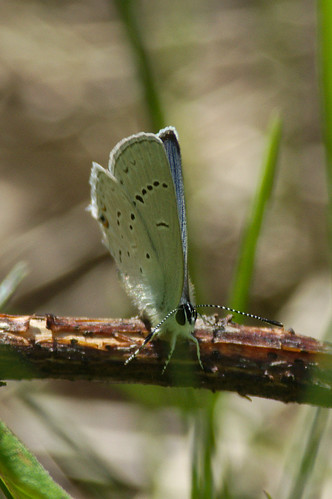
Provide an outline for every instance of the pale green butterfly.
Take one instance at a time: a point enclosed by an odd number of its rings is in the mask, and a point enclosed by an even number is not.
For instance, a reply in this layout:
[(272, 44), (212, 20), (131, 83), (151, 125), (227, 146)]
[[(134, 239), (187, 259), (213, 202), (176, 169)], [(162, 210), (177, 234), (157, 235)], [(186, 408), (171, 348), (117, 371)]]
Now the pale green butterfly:
[(152, 330), (143, 343), (127, 360), (126, 364), (133, 359), (144, 346), (157, 335), (170, 342), (170, 350), (163, 371), (165, 370), (174, 350), (178, 338), (188, 339), (195, 342), (198, 360), (201, 366), (199, 343), (194, 335), (194, 331), (198, 307), (214, 307), (252, 317), (275, 325), (282, 326), (279, 322), (273, 321), (218, 305), (193, 305), (192, 287), (189, 281), (187, 261), (187, 231), (185, 205), (180, 150), (177, 133), (174, 127), (166, 127), (157, 134), (147, 133), (140, 133), (124, 139), (115, 146), (110, 155), (108, 171), (94, 162), (90, 178), (91, 190), (91, 202), (90, 209), (93, 216), (99, 223), (104, 237), (104, 242), (111, 253), (118, 267), (121, 279), (127, 292), (142, 315), (150, 321)]

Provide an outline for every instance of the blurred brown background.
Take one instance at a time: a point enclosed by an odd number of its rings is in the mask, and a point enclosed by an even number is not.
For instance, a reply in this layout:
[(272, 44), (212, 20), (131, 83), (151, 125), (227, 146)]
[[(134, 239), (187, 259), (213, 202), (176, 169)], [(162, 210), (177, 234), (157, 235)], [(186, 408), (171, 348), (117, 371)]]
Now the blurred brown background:
[[(273, 198), (266, 216), (259, 246), (249, 311), (283, 321), (300, 333), (317, 336), (323, 333), (330, 313), (326, 216), (326, 195), (317, 68), (316, 35), (314, 3), (309, 0), (266, 2), (184, 0), (163, 2), (136, 1), (136, 19), (151, 61), (167, 122), (177, 128), (182, 149), (189, 229), (189, 249), (192, 278), (199, 301), (226, 304), (244, 222), (260, 173), (268, 124), (274, 110), (279, 110), (284, 123), (280, 162)], [(136, 313), (119, 285), (113, 262), (102, 245), (99, 228), (86, 209), (89, 203), (89, 177), (92, 160), (107, 166), (109, 152), (121, 138), (140, 131), (154, 131), (144, 101), (142, 88), (125, 28), (114, 3), (103, 0), (56, 2), (2, 0), (0, 7), (0, 168), (0, 226), (1, 240), (0, 277), (4, 277), (20, 259), (27, 263), (29, 271), (6, 310), (17, 314), (50, 313), (75, 316), (127, 316)], [(3, 417), (14, 424), (22, 408), (16, 401), (3, 410)], [(123, 421), (123, 411), (115, 409), (114, 420)], [(100, 406), (102, 426), (109, 420)], [(80, 397), (79, 385), (68, 384), (73, 391)], [(81, 410), (71, 407), (74, 419)]]

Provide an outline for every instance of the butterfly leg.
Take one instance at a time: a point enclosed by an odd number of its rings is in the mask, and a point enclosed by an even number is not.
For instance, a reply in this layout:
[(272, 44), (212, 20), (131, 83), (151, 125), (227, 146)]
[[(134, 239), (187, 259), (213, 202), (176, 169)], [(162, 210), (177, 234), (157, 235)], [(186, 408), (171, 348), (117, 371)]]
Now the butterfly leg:
[(199, 343), (196, 337), (192, 335), (191, 335), (190, 339), (196, 344), (197, 354), (198, 361), (202, 370), (204, 370), (201, 360), (200, 355), (200, 350)]
[(176, 335), (172, 335), (172, 337), (170, 341), (170, 348), (168, 356), (163, 368), (162, 373), (163, 375), (168, 365), (174, 351), (176, 343)]

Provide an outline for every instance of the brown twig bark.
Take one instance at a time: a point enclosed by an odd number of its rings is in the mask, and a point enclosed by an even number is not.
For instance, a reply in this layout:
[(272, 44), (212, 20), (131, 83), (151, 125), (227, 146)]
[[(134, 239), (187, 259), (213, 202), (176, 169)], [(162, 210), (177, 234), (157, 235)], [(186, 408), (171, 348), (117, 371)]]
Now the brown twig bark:
[(0, 380), (44, 378), (100, 380), (121, 383), (137, 383), (167, 386), (188, 386), (213, 390), (225, 390), (237, 392), (244, 396), (258, 396), (288, 402), (308, 403), (332, 408), (332, 345), (279, 328), (251, 327), (234, 324), (230, 316), (210, 326), (199, 319), (194, 333), (199, 341), (203, 371), (198, 364), (194, 345), (190, 341), (183, 344), (181, 352), (177, 349), (167, 370), (163, 375), (162, 370), (167, 354), (167, 345), (160, 341), (149, 343), (132, 362), (125, 366), (123, 361), (141, 344), (148, 333), (143, 323), (137, 319), (94, 319), (47, 316), (13, 316), (0, 314)]

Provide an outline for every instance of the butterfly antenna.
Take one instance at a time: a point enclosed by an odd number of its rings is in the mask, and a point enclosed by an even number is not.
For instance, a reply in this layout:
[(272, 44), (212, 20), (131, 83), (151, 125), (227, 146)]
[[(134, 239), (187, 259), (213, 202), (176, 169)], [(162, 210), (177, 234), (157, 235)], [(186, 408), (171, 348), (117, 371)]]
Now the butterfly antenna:
[(173, 314), (177, 311), (177, 308), (169, 312), (157, 325), (146, 337), (144, 341), (140, 347), (136, 349), (132, 355), (124, 362), (124, 365), (126, 365), (134, 359), (141, 350), (145, 347), (147, 343), (151, 341), (155, 335), (162, 324)]
[(196, 305), (195, 308), (201, 308), (205, 307), (214, 308), (220, 309), (238, 314), (268, 323), (269, 324), (280, 327), (284, 327), (282, 323), (278, 321), (265, 318), (252, 314), (239, 311), (229, 307), (220, 305), (204, 304), (199, 304), (201, 305)]

